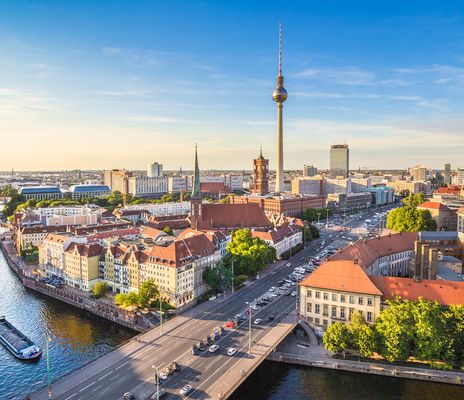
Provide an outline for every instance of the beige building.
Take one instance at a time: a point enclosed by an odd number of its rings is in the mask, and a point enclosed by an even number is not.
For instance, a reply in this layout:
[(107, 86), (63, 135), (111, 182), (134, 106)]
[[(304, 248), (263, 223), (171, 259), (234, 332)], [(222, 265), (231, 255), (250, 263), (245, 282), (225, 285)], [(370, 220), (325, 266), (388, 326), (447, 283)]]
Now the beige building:
[(360, 266), (356, 262), (345, 260), (324, 262), (320, 267), (300, 283), (300, 315), (309, 322), (318, 326), (326, 327), (335, 322), (348, 322), (354, 311), (360, 312), (368, 323), (374, 323), (381, 310), (381, 299), (382, 293), (372, 282)]
[(99, 260), (102, 248), (99, 244), (84, 244), (72, 243), (64, 253), (65, 263), (65, 270), (64, 272), (66, 284), (87, 291), (91, 290), (94, 284), (98, 281), (99, 275)]
[(464, 207), (461, 207), (457, 212), (457, 231), (461, 233), (464, 233)]
[(456, 211), (452, 209), (446, 205), (440, 202), (428, 201), (416, 207), (421, 210), (425, 210), (429, 211), (434, 221), (436, 222), (438, 231), (444, 230), (445, 231), (457, 231), (457, 219), (458, 219)]
[(394, 188), (396, 195), (403, 191), (408, 191), (415, 194), (418, 193), (423, 193), (427, 195), (432, 195), (432, 190), (431, 183), (427, 182), (413, 181), (415, 182), (408, 181), (404, 181), (400, 180), (389, 183), (389, 186)]

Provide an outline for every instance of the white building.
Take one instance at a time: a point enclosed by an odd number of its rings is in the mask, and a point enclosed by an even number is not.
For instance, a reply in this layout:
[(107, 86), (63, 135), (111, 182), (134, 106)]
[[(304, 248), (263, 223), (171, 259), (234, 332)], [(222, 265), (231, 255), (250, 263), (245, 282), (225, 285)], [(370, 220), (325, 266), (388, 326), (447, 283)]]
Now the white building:
[(348, 193), (352, 192), (351, 187), (351, 180), (349, 179), (331, 179), (329, 178), (324, 181), (323, 193), (324, 195), (333, 194), (337, 194)]
[(155, 162), (153, 163), (149, 163), (147, 166), (147, 176), (150, 177), (162, 177), (163, 175), (163, 165), (158, 163), (159, 162)]
[(281, 225), (276, 227), (271, 230), (266, 232), (258, 231), (252, 231), (252, 236), (261, 238), (268, 244), (276, 249), (276, 256), (279, 258), (284, 253), (288, 251), (292, 248), (298, 245), (303, 243), (303, 233), (301, 227), (293, 224), (285, 223)]
[(145, 204), (129, 205), (121, 210), (144, 210), (148, 211), (151, 215), (158, 216), (165, 216), (187, 214), (190, 212), (190, 201), (185, 201), (183, 202), (170, 202), (158, 204), (151, 204), (153, 203)]
[(192, 176), (174, 176), (168, 178), (168, 189), (169, 193), (178, 193), (182, 191), (190, 191), (192, 188)]
[(367, 191), (371, 186), (371, 178), (351, 178), (351, 191), (354, 193), (363, 193)]
[(158, 197), (168, 192), (168, 179), (165, 177), (148, 177), (139, 176), (135, 177), (128, 177), (128, 189), (129, 193), (136, 197)]
[(111, 189), (106, 185), (100, 185), (86, 184), (84, 185), (74, 185), (70, 187), (71, 196), (73, 200), (78, 200), (84, 198), (100, 198), (109, 196), (111, 193)]
[(321, 195), (323, 188), (323, 182), (322, 178), (314, 178), (300, 178), (292, 179), (291, 188), (292, 194), (301, 195)]

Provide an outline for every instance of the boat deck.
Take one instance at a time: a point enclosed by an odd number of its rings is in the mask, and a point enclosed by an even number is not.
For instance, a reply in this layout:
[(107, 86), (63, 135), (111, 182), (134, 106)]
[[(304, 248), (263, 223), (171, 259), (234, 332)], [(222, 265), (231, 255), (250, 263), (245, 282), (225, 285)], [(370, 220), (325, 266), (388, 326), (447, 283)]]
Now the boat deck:
[(7, 325), (6, 321), (0, 321), (0, 336), (12, 346), (14, 347), (17, 352), (19, 352), (31, 346), (31, 344), (20, 335), (18, 333), (16, 330), (11, 330), (9, 326)]

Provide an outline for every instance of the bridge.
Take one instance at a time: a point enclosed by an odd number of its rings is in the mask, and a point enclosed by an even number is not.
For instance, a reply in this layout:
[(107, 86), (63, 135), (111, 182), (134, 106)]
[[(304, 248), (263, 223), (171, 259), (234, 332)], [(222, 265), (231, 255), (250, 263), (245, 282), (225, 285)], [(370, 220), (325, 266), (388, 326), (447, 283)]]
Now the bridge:
[[(228, 329), (215, 343), (221, 347), (217, 353), (204, 352), (194, 356), (191, 351), (192, 346), (213, 332), (216, 327), (224, 325), (227, 320), (248, 310), (247, 302), (251, 302), (267, 293), (269, 288), (292, 271), (295, 266), (286, 266), (281, 263), (264, 276), (247, 287), (226, 297), (204, 303), (174, 318), (163, 325), (163, 333), (159, 327), (141, 335), (103, 357), (52, 384), (52, 398), (58, 400), (122, 399), (124, 392), (131, 391), (138, 399), (147, 400), (156, 390), (154, 379), (156, 369), (161, 370), (175, 360), (181, 369), (159, 385), (166, 394), (163, 398), (169, 399), (182, 398), (178, 392), (184, 385), (190, 384), (194, 389), (186, 399), (226, 399), (296, 326), (297, 320), (296, 310), (297, 304), (296, 297), (281, 295), (272, 302), (253, 313), (253, 320), (260, 318), (264, 321), (257, 325), (245, 321), (235, 329)], [(32, 395), (33, 400), (45, 400), (49, 397), (45, 389)], [(227, 356), (228, 347), (234, 347), (239, 351), (233, 356)], [(299, 252), (298, 257), (307, 257)]]

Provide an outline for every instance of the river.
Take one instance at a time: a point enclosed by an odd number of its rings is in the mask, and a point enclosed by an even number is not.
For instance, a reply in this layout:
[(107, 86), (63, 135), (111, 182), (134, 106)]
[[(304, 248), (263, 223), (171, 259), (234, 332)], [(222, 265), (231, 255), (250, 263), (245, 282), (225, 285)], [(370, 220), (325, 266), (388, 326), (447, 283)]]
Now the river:
[(24, 362), (17, 359), (0, 344), (0, 400), (22, 399), (29, 393), (40, 387), (46, 386), (47, 380), (47, 374), (45, 350), (45, 337), (50, 336), (49, 355), (52, 381), (107, 353), (136, 334), (132, 331), (77, 309), (66, 304), (36, 293), (23, 287), (19, 280), (9, 268), (3, 255), (0, 250), (0, 315), (5, 315), (8, 320), (44, 350), (42, 357), (36, 362)]
[[(52, 338), (49, 354), (52, 381), (107, 353), (133, 336), (134, 332), (57, 301), (25, 289), (8, 266), (0, 250), (0, 313), (45, 350), (45, 336)], [(405, 400), (457, 400), (464, 399), (464, 388), (456, 386), (365, 375), (336, 371), (290, 366), (278, 363), (264, 362), (238, 390), (230, 400)], [(46, 358), (45, 354), (36, 362), (30, 363), (17, 360), (0, 344), (0, 400), (22, 400), (25, 395), (40, 387), (46, 386), (47, 379)]]

